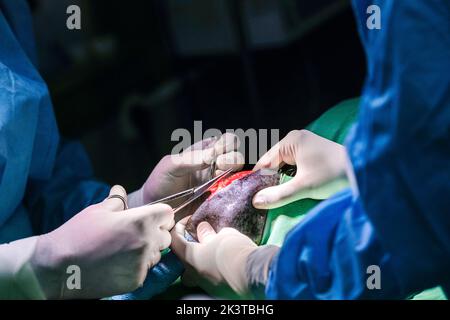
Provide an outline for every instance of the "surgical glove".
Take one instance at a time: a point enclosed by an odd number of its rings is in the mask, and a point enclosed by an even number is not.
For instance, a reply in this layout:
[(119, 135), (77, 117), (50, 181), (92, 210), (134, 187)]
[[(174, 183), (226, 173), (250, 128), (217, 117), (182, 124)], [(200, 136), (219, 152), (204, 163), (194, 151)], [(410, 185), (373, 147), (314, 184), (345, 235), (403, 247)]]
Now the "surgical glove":
[(211, 178), (210, 166), (212, 161), (216, 162), (215, 176), (232, 167), (236, 172), (243, 167), (244, 161), (243, 155), (237, 151), (239, 144), (239, 140), (236, 135), (229, 133), (225, 133), (219, 138), (208, 138), (193, 145), (180, 154), (176, 154), (165, 156), (154, 169), (140, 190), (134, 192), (128, 196), (130, 207), (136, 207), (167, 196), (201, 184), (205, 182)]
[[(59, 228), (38, 238), (34, 254), (31, 259), (31, 263), (41, 286), (47, 298), (99, 298), (132, 291), (142, 285), (149, 269), (158, 263), (161, 256), (160, 251), (168, 247), (172, 241), (169, 231), (174, 226), (174, 216), (172, 208), (168, 205), (160, 204), (125, 210), (126, 194), (124, 189), (118, 185), (111, 189), (110, 196), (102, 202), (88, 207)], [(80, 274), (79, 288), (68, 287), (70, 273), (67, 272), (69, 266), (75, 266), (79, 268)], [(124, 201), (117, 197), (122, 196)]]
[(185, 228), (189, 216), (178, 222), (172, 232), (172, 243), (171, 247), (173, 251), (182, 261), (185, 265), (186, 271), (183, 277), (184, 283), (188, 285), (197, 285), (208, 291), (208, 286), (228, 286), (241, 296), (246, 296), (249, 294), (250, 286), (247, 268), (248, 258), (250, 254), (258, 249), (257, 245), (249, 238), (236, 230), (232, 228), (223, 228), (220, 232), (216, 233), (212, 227), (206, 222), (200, 223), (197, 229), (197, 233), (199, 242), (188, 242), (185, 238)]
[(254, 170), (265, 168), (277, 169), (285, 164), (293, 165), (297, 165), (297, 172), (294, 178), (283, 184), (267, 188), (260, 191), (253, 197), (253, 204), (256, 208), (265, 209), (269, 209), (283, 206), (297, 200), (305, 197), (305, 193), (311, 192), (316, 188), (334, 179), (345, 175), (347, 160), (347, 156), (345, 147), (332, 141), (321, 137), (307, 130), (296, 130), (291, 132), (264, 155), (261, 158), (255, 166)]
[(44, 294), (41, 289), (33, 271), (30, 259), (35, 250), (38, 237), (35, 236), (0, 245), (0, 299), (41, 299), (45, 298)]

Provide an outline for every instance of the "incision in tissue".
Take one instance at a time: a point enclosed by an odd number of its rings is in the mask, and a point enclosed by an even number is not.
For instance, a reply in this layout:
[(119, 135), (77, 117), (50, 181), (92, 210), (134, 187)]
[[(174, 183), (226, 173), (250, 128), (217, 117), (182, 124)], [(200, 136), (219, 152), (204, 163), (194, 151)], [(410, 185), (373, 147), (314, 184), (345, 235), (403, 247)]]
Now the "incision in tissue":
[(263, 234), (268, 210), (254, 208), (252, 204), (253, 196), (259, 191), (265, 188), (279, 184), (280, 176), (276, 171), (262, 169), (257, 171), (245, 171), (239, 172), (227, 178), (218, 181), (210, 190), (211, 194), (196, 210), (187, 223), (186, 231), (197, 241), (196, 231), (198, 224), (203, 221), (207, 221), (217, 232), (226, 227), (231, 227), (236, 229), (249, 237), (256, 243), (260, 242)]

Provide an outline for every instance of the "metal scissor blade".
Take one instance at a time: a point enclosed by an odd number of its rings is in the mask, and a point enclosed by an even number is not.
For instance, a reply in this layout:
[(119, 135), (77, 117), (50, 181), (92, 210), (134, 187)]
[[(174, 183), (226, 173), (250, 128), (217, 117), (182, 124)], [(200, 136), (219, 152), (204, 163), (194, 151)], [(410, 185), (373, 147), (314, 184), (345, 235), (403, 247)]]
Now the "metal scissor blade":
[(195, 188), (191, 188), (186, 190), (185, 190), (160, 199), (146, 204), (147, 206), (149, 205), (153, 205), (159, 203), (165, 203), (182, 198), (187, 197), (189, 197), (188, 198), (194, 194)]
[[(147, 205), (151, 205), (159, 203), (165, 203), (183, 198), (187, 198), (185, 201), (189, 204), (200, 196), (204, 193), (216, 182), (221, 178), (229, 175), (232, 171), (231, 168), (219, 175), (211, 179), (205, 183), (197, 187), (191, 188), (169, 196), (160, 199), (146, 204)], [(184, 206), (184, 202), (180, 205), (180, 206)]]
[(225, 177), (232, 173), (233, 169), (231, 168), (229, 169), (217, 176), (211, 179), (202, 185), (198, 186), (199, 187), (194, 188), (194, 196), (196, 196), (198, 194), (202, 194), (205, 192), (212, 186), (220, 179)]
[(233, 169), (231, 168), (221, 174), (208, 181), (202, 185), (198, 187), (194, 188), (194, 191), (191, 198), (190, 198), (174, 209), (174, 213), (176, 213), (184, 208), (193, 202), (200, 197), (212, 187), (218, 180), (227, 176), (232, 173)]

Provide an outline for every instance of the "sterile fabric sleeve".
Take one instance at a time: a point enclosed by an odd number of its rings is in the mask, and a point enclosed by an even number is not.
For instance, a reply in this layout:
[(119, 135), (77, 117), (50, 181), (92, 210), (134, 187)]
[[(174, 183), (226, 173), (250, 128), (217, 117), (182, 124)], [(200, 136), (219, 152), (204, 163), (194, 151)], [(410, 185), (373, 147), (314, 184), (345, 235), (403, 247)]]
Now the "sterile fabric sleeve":
[[(294, 228), (287, 236), (278, 254), (271, 263), (266, 289), (266, 297), (270, 299), (350, 299), (401, 298), (403, 294), (398, 287), (395, 274), (392, 267), (390, 254), (381, 246), (375, 230), (365, 214), (358, 199), (354, 199), (350, 189), (346, 189), (312, 209), (301, 223)], [(374, 265), (380, 267), (380, 289), (370, 290), (367, 284), (370, 274), (367, 273), (369, 267)]]
[(29, 261), (34, 252), (36, 244), (37, 237), (31, 237), (5, 244), (0, 245), (0, 299), (41, 299), (45, 298), (37, 280), (31, 267)]
[[(358, 124), (349, 137), (348, 148), (361, 200), (368, 216), (378, 233), (380, 241), (391, 252), (399, 283), (404, 293), (450, 283), (450, 197), (450, 97), (450, 2), (437, 0), (397, 1), (353, 1), (354, 7), (359, 24), (359, 30), (366, 52), (368, 64), (368, 74), (362, 97)], [(379, 5), (381, 13), (381, 30), (369, 30), (366, 26), (366, 8), (371, 4)]]
[[(96, 182), (92, 179), (92, 172), (83, 149), (79, 144), (61, 143), (48, 89), (36, 68), (37, 64), (31, 14), (26, 1), (21, 0), (13, 1), (0, 0), (0, 36), (2, 43), (0, 54), (0, 101), (2, 106), (0, 112), (1, 121), (0, 126), (0, 188), (2, 195), (0, 202), (0, 230), (18, 213), (17, 208), (25, 204), (34, 223), (34, 233), (38, 234), (52, 230), (88, 205), (100, 201), (107, 193), (108, 187), (104, 184)], [(15, 230), (1, 230), (11, 233)], [(13, 236), (6, 240), (18, 239)]]
[(249, 255), (246, 265), (246, 275), (249, 285), (249, 289), (253, 298), (260, 299), (264, 299), (265, 285), (267, 281), (269, 267), (274, 257), (279, 251), (280, 247), (273, 245), (265, 245), (260, 247)]
[(149, 270), (146, 278), (141, 288), (138, 289), (130, 293), (115, 296), (105, 299), (108, 300), (147, 300), (165, 291), (184, 271), (184, 267), (181, 261), (171, 252), (162, 255), (160, 262)]
[(34, 179), (29, 181), (26, 195), (24, 200), (28, 207), (34, 231), (38, 234), (46, 233), (55, 229), (88, 206), (99, 202), (107, 197), (110, 188), (107, 184), (97, 181), (93, 178), (93, 174), (89, 160), (81, 144), (77, 142), (67, 142), (63, 141), (60, 145), (51, 177), (45, 180), (40, 180)]
[[(39, 291), (25, 289), (35, 287), (28, 259), (34, 251), (34, 238), (25, 238), (35, 234), (41, 234), (54, 230), (89, 205), (102, 201), (108, 195), (109, 185), (94, 180), (89, 160), (80, 143), (61, 141), (58, 130), (48, 89), (38, 72), (31, 13), (26, 0), (0, 0), (0, 36), (1, 42), (0, 57), (0, 189), (2, 196), (0, 200), (0, 233), (1, 243), (21, 238), (25, 239), (0, 246), (0, 297), (21, 298), (41, 298)], [(172, 259), (150, 273), (160, 282), (153, 287), (154, 291), (163, 290), (164, 285), (180, 274), (179, 262)], [(164, 272), (155, 272), (164, 268)]]

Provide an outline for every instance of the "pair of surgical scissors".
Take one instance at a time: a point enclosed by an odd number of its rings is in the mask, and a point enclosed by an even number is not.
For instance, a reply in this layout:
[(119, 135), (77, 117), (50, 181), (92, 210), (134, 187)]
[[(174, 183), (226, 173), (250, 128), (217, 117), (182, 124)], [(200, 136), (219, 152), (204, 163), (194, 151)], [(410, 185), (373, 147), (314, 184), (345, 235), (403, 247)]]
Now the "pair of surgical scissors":
[[(173, 212), (176, 213), (187, 206), (207, 192), (219, 179), (227, 177), (233, 172), (233, 167), (216, 176), (210, 179), (210, 180), (199, 186), (188, 189), (177, 193), (146, 204), (147, 205), (151, 205), (159, 203), (168, 203), (174, 200), (185, 199), (180, 205), (175, 208)], [(212, 176), (214, 173), (212, 171)]]

